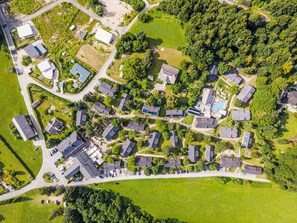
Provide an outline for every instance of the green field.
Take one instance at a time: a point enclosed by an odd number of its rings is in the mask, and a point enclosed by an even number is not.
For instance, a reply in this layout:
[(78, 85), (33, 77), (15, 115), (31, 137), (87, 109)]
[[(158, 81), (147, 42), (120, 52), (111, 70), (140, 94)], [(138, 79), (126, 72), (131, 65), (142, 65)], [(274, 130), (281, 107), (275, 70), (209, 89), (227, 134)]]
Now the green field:
[(44, 0), (13, 0), (10, 4), (10, 9), (13, 14), (24, 14), (26, 15), (34, 13), (36, 11), (41, 8), (45, 5), (46, 5), (46, 1)]
[[(7, 69), (12, 66), (11, 58), (6, 52), (0, 51), (0, 59), (1, 63), (0, 70), (0, 92), (1, 90), (0, 98), (1, 104), (0, 121), (0, 134), (10, 146), (14, 150), (33, 173), (35, 175), (37, 175), (42, 163), (41, 151), (34, 152), (32, 143), (29, 141), (25, 142), (22, 140), (16, 140), (14, 136), (11, 132), (9, 127), (12, 122), (12, 118), (20, 114), (27, 114), (27, 111), (20, 90), (18, 81), (16, 75), (8, 72)], [(10, 157), (9, 152), (4, 150), (8, 148), (1, 148), (2, 152), (8, 156), (8, 157), (0, 155), (0, 162), (6, 163), (7, 160), (15, 161), (15, 157)], [(11, 165), (5, 167), (10, 169), (14, 169), (14, 165), (19, 170), (19, 165), (12, 161)]]
[(152, 180), (128, 181), (114, 183), (100, 184), (98, 188), (114, 190), (124, 196), (126, 196), (133, 200), (135, 204), (139, 206), (149, 213), (156, 217), (163, 218), (170, 217), (179, 219), (188, 222), (209, 222), (257, 222), (262, 223), (267, 222), (271, 223), (276, 222), (295, 222), (297, 217), (297, 193), (283, 191), (274, 185), (257, 183), (238, 185), (230, 182), (225, 185), (218, 184), (214, 178), (207, 178), (203, 179), (174, 179)]
[(137, 21), (130, 31), (133, 33), (137, 33), (142, 31), (148, 35), (150, 46), (159, 46), (172, 48), (176, 49), (179, 46), (185, 46), (186, 42), (184, 32), (181, 28), (180, 23), (177, 19), (172, 16), (167, 15), (160, 12), (156, 12), (155, 10), (152, 10), (147, 13), (153, 18), (151, 22), (144, 23)]

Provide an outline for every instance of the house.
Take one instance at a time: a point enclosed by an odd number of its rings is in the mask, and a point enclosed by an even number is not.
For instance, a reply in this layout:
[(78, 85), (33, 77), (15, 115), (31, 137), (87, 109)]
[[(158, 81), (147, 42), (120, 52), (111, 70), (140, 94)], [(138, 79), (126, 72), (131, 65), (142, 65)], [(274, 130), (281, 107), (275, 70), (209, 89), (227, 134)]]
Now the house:
[(43, 61), (38, 64), (37, 65), (37, 66), (41, 72), (44, 77), (48, 79), (53, 79), (56, 69), (55, 65), (47, 59)]
[(252, 5), (252, 3), (246, 0), (242, 0), (242, 4), (248, 7), (251, 7)]
[(99, 27), (95, 35), (95, 39), (100, 41), (104, 43), (109, 45), (110, 44), (112, 43), (113, 39), (113, 35), (110, 33), (100, 28)]
[(227, 127), (220, 127), (220, 137), (225, 138), (237, 138), (238, 136), (238, 130), (237, 128)]
[(206, 145), (205, 154), (205, 160), (210, 163), (211, 162), (213, 161), (214, 157), (214, 147), (210, 145)]
[(103, 163), (102, 169), (108, 172), (118, 169), (119, 169), (121, 168), (120, 161), (115, 161), (117, 162), (107, 163)]
[(86, 153), (82, 152), (73, 158), (73, 163), (69, 168), (69, 169), (64, 172), (64, 175), (66, 179), (69, 179), (79, 172), (87, 179), (89, 179), (97, 177), (99, 175), (99, 171), (95, 165)]
[(43, 56), (48, 52), (46, 48), (45, 48), (43, 44), (40, 43), (35, 46), (35, 47), (39, 54), (39, 56)]
[(152, 157), (136, 157), (135, 165), (139, 167), (143, 167), (150, 168), (152, 165)]
[(90, 71), (89, 71), (80, 65), (81, 64), (76, 63), (70, 71), (71, 74), (75, 75), (79, 75), (79, 80), (82, 84), (83, 83), (86, 81), (90, 74)]
[(178, 141), (177, 132), (175, 131), (170, 131), (170, 144), (172, 148), (177, 148), (178, 146)]
[(62, 154), (62, 158), (63, 157), (66, 159), (71, 156), (73, 155), (82, 149), (86, 146), (85, 142), (81, 139), (77, 132), (73, 132), (66, 138), (56, 147), (58, 151)]
[(241, 160), (239, 158), (233, 157), (222, 157), (221, 160), (221, 167), (224, 168), (237, 168), (241, 166)]
[(179, 69), (176, 68), (171, 66), (164, 63), (163, 63), (160, 71), (159, 74), (158, 78), (165, 84), (174, 84), (176, 80), (179, 73)]
[(209, 80), (212, 81), (216, 81), (218, 77), (218, 66), (215, 64), (213, 64), (210, 68), (209, 70), (210, 74), (208, 77)]
[(151, 132), (149, 135), (148, 143), (148, 147), (154, 149), (156, 149), (158, 145), (161, 135), (160, 133), (156, 132)]
[(34, 101), (31, 105), (31, 106), (33, 109), (39, 106), (42, 102), (41, 100), (38, 100)]
[(105, 82), (101, 82), (99, 86), (98, 91), (106, 95), (106, 96), (110, 96), (113, 97), (115, 95), (116, 91), (113, 87)]
[(194, 162), (193, 163), (198, 161), (199, 153), (199, 152), (197, 144), (196, 146), (192, 145), (189, 145), (188, 148), (188, 160), (189, 158), (190, 162)]
[(297, 91), (290, 91), (292, 92), (288, 92), (287, 95), (288, 99), (288, 103), (292, 106), (297, 106)]
[(119, 130), (119, 127), (115, 126), (114, 126), (111, 124), (109, 124), (103, 132), (102, 135), (106, 140), (111, 140)]
[(27, 140), (32, 138), (36, 136), (37, 134), (34, 130), (30, 123), (27, 118), (25, 115), (21, 115), (17, 116), (12, 119), (13, 123), (24, 141), (28, 141)]
[(132, 141), (130, 139), (126, 139), (123, 146), (122, 146), (121, 150), (120, 155), (124, 157), (128, 157), (132, 151), (136, 144)]
[(166, 112), (165, 116), (168, 117), (175, 118), (184, 117), (184, 111), (182, 110), (166, 110)]
[(244, 167), (244, 173), (253, 174), (259, 175), (262, 174), (263, 170), (263, 168), (258, 166), (246, 165)]
[(245, 132), (243, 137), (242, 140), (242, 145), (241, 143), (242, 148), (246, 148), (247, 149), (251, 148), (252, 144), (253, 137), (253, 133), (251, 132)]
[(251, 120), (251, 114), (250, 110), (233, 110), (232, 113), (232, 120), (235, 121), (246, 121)]
[(87, 32), (83, 30), (83, 31), (80, 32), (79, 37), (81, 40), (85, 40), (87, 33)]
[(250, 85), (246, 84), (248, 85), (245, 85), (237, 96), (236, 98), (244, 103), (247, 103), (251, 98), (255, 92), (256, 91), (255, 88)]
[(182, 166), (181, 165), (181, 160), (166, 160), (164, 163), (164, 167), (167, 168), (174, 168)]
[(129, 129), (131, 129), (135, 131), (145, 131), (145, 124), (135, 123), (137, 122), (130, 121), (126, 127)]
[(76, 126), (85, 126), (86, 123), (88, 118), (87, 111), (86, 109), (81, 109), (77, 111), (76, 118)]
[(149, 114), (154, 115), (152, 116), (157, 116), (159, 115), (160, 107), (153, 106), (149, 106), (145, 104), (144, 104), (142, 108), (142, 113)]
[(203, 91), (202, 97), (202, 101), (203, 105), (211, 107), (215, 100), (216, 91), (212, 89), (204, 88)]
[(25, 48), (24, 46), (24, 50), (27, 55), (32, 59), (37, 59), (40, 55), (36, 48), (31, 44), (28, 44)]
[(216, 119), (212, 118), (206, 118), (200, 117), (196, 117), (194, 121), (194, 126), (197, 128), (214, 128), (216, 127), (218, 123)]
[(106, 106), (106, 105), (103, 104), (99, 102), (95, 102), (94, 107), (93, 105), (93, 110), (98, 113), (102, 113), (107, 115), (110, 114), (111, 110), (111, 108)]
[(120, 109), (118, 110), (125, 111), (126, 111), (127, 107), (126, 109), (126, 101), (130, 99), (130, 96), (128, 94), (124, 93), (123, 93), (121, 97), (121, 100), (118, 108)]
[(33, 28), (30, 24), (27, 24), (17, 27), (17, 31), (20, 38), (23, 39), (29, 38), (34, 36), (35, 34)]
[(198, 116), (202, 116), (203, 115), (202, 112), (194, 108), (190, 107), (187, 109), (187, 113), (191, 115)]
[(59, 133), (63, 130), (64, 125), (63, 122), (56, 118), (54, 118), (50, 120), (47, 125), (45, 129), (45, 131), (49, 133), (50, 134), (55, 135)]
[(240, 84), (243, 80), (240, 76), (235, 73), (231, 72), (229, 72), (224, 75), (224, 76), (235, 84), (237, 85), (241, 85)]

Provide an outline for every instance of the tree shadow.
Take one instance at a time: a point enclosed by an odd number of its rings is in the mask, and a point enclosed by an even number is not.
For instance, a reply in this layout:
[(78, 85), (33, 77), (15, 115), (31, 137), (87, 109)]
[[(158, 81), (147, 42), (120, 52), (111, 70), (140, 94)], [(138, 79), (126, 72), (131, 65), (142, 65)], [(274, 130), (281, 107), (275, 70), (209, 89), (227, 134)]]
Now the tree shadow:
[(5, 166), (3, 162), (2, 162), (0, 162), (0, 172)]
[(148, 42), (150, 47), (155, 47), (161, 45), (163, 42), (163, 40), (159, 38), (155, 38), (147, 37), (146, 38)]
[(4, 216), (0, 214), (0, 222), (4, 221), (5, 219), (5, 217)]

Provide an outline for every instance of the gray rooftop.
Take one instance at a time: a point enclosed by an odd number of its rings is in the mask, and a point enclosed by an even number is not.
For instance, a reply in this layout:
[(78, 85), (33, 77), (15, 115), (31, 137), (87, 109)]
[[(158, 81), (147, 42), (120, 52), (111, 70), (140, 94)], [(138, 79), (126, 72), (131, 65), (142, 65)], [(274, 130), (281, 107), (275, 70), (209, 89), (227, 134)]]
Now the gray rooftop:
[(255, 92), (256, 91), (255, 88), (247, 84), (248, 85), (245, 85), (237, 96), (236, 98), (244, 103), (247, 103), (251, 98)]
[(137, 122), (130, 121), (127, 126), (127, 128), (137, 131), (145, 131), (145, 124), (135, 123)]
[(251, 120), (251, 114), (250, 110), (233, 110), (232, 113), (232, 120), (237, 121), (244, 121)]
[(184, 116), (184, 111), (182, 110), (166, 110), (166, 116), (169, 117), (179, 117)]
[(39, 53), (35, 47), (31, 44), (27, 45), (24, 49), (24, 50), (26, 53), (31, 59), (39, 57)]
[(204, 105), (211, 106), (213, 103), (215, 99), (216, 91), (212, 89), (204, 88), (203, 91), (202, 102)]
[(119, 130), (119, 127), (115, 126), (114, 126), (111, 124), (109, 124), (103, 132), (102, 135), (105, 139), (110, 140), (112, 139)]
[(237, 128), (227, 127), (220, 127), (220, 137), (225, 138), (237, 138), (238, 136), (238, 130)]
[(175, 131), (170, 131), (170, 141), (171, 147), (176, 148), (178, 147), (178, 141), (177, 132)]
[(151, 106), (144, 104), (142, 108), (142, 112), (145, 113), (153, 115), (158, 116), (160, 111), (160, 107), (155, 106)]
[(236, 168), (241, 166), (241, 160), (239, 158), (233, 157), (222, 157), (221, 160), (221, 167), (230, 168)]
[(206, 145), (205, 156), (205, 160), (208, 162), (212, 162), (214, 157), (214, 147), (210, 145)]
[(136, 157), (136, 161), (135, 165), (139, 167), (151, 167), (152, 165), (152, 157)]
[(166, 160), (164, 163), (164, 167), (169, 168), (173, 168), (181, 166), (181, 161), (179, 160)]
[(82, 141), (77, 132), (73, 132), (66, 138), (56, 147), (61, 154), (66, 159), (70, 156), (74, 154), (80, 150), (85, 147), (86, 144)]
[(235, 73), (229, 72), (225, 74), (225, 77), (230, 80), (237, 85), (239, 85), (242, 81), (243, 79), (238, 75)]
[(297, 91), (291, 91), (290, 93), (289, 91), (287, 95), (288, 99), (288, 103), (294, 106), (296, 106), (297, 104)]
[(79, 37), (80, 39), (84, 40), (87, 34), (87, 32), (83, 30), (83, 31), (80, 32)]
[(136, 144), (132, 141), (130, 139), (126, 139), (123, 146), (122, 146), (121, 150), (120, 155), (124, 157), (128, 157), (132, 151)]
[(210, 75), (213, 76), (217, 76), (218, 74), (218, 68), (216, 64), (213, 64), (210, 68), (209, 72), (210, 70)]
[(170, 84), (174, 84), (176, 80), (179, 73), (179, 69), (171, 66), (167, 64), (163, 63), (161, 68), (159, 74), (158, 78), (162, 80), (162, 81)]
[(45, 129), (45, 131), (49, 133), (50, 134), (55, 135), (59, 133), (63, 130), (64, 126), (63, 122), (60, 120), (56, 118), (52, 118), (48, 123)]
[(81, 109), (77, 111), (76, 118), (76, 125), (79, 126), (84, 126), (86, 124), (88, 116), (87, 117), (87, 113), (86, 109)]
[(212, 118), (206, 118), (200, 117), (196, 117), (195, 122), (195, 127), (198, 128), (214, 128), (216, 127), (218, 123), (216, 119)]
[(116, 91), (112, 86), (105, 82), (101, 82), (99, 86), (98, 91), (108, 96), (114, 97), (113, 96), (115, 95)]
[(117, 169), (120, 169), (121, 168), (120, 163), (120, 161), (115, 161), (117, 162), (107, 163), (103, 163), (103, 167), (102, 165), (103, 170), (109, 171)]
[(123, 94), (122, 95), (121, 100), (119, 106), (119, 110), (124, 111), (126, 111), (126, 105), (125, 105), (127, 100), (131, 99), (130, 98), (130, 96), (125, 93)]
[(148, 144), (149, 144), (148, 146), (149, 148), (156, 149), (158, 145), (161, 135), (160, 133), (156, 132), (151, 132), (149, 135)]
[(28, 121), (25, 115), (21, 115), (14, 117), (12, 120), (19, 133), (23, 139), (25, 141), (32, 138), (36, 136), (37, 134), (32, 127)]
[(263, 170), (263, 168), (258, 166), (245, 165), (244, 168), (244, 173), (254, 174), (258, 175), (262, 174)]
[(45, 48), (43, 44), (40, 43), (35, 46), (35, 47), (39, 53), (40, 56), (42, 56), (47, 53), (47, 49)]
[(248, 148), (247, 149), (251, 147), (252, 143), (252, 139), (253, 135), (252, 132), (245, 132), (243, 137), (242, 140), (242, 145), (240, 145), (244, 148)]
[(76, 63), (73, 67), (70, 72), (74, 75), (79, 75), (80, 77), (79, 76), (79, 81), (83, 83), (83, 81), (84, 83), (89, 76), (90, 74), (90, 71), (89, 71), (80, 65), (81, 64)]
[(198, 161), (199, 153), (198, 146), (196, 145), (189, 145), (188, 148), (188, 159), (192, 162), (196, 162)]
[(109, 114), (111, 112), (111, 108), (99, 102), (96, 102), (93, 107), (93, 109), (97, 112), (105, 114)]

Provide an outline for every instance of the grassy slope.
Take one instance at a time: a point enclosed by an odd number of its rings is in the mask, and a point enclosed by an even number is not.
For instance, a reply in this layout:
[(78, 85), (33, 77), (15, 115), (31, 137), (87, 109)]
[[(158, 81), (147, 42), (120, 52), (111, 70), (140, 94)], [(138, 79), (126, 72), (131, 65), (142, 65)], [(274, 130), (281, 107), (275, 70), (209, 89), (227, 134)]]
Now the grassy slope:
[[(20, 92), (19, 84), (17, 78), (14, 74), (8, 73), (6, 69), (12, 66), (10, 57), (7, 57), (7, 53), (0, 52), (0, 59), (1, 63), (0, 70), (0, 100), (1, 104), (0, 121), (0, 133), (10, 145), (14, 150), (23, 160), (31, 170), (36, 176), (41, 166), (42, 160), (41, 151), (34, 152), (32, 143), (30, 141), (26, 142), (20, 140), (16, 140), (10, 131), (9, 126), (12, 121), (13, 117), (20, 114), (27, 114), (27, 112), (22, 96)], [(13, 169), (14, 163), (12, 165), (9, 169)], [(0, 162), (2, 158), (3, 160), (3, 156), (0, 156)]]
[(112, 183), (108, 184), (100, 184), (100, 188), (113, 190), (132, 199), (134, 203), (142, 208), (154, 216), (162, 218), (171, 217), (190, 222), (230, 222), (230, 218), (234, 222), (270, 222), (294, 222), (297, 217), (297, 209), (296, 205), (297, 199), (297, 194), (280, 190), (275, 185), (266, 184), (265, 187), (257, 187), (249, 185), (236, 185), (230, 182), (226, 185), (220, 185), (213, 179), (180, 179), (158, 180), (127, 181), (116, 184)]

